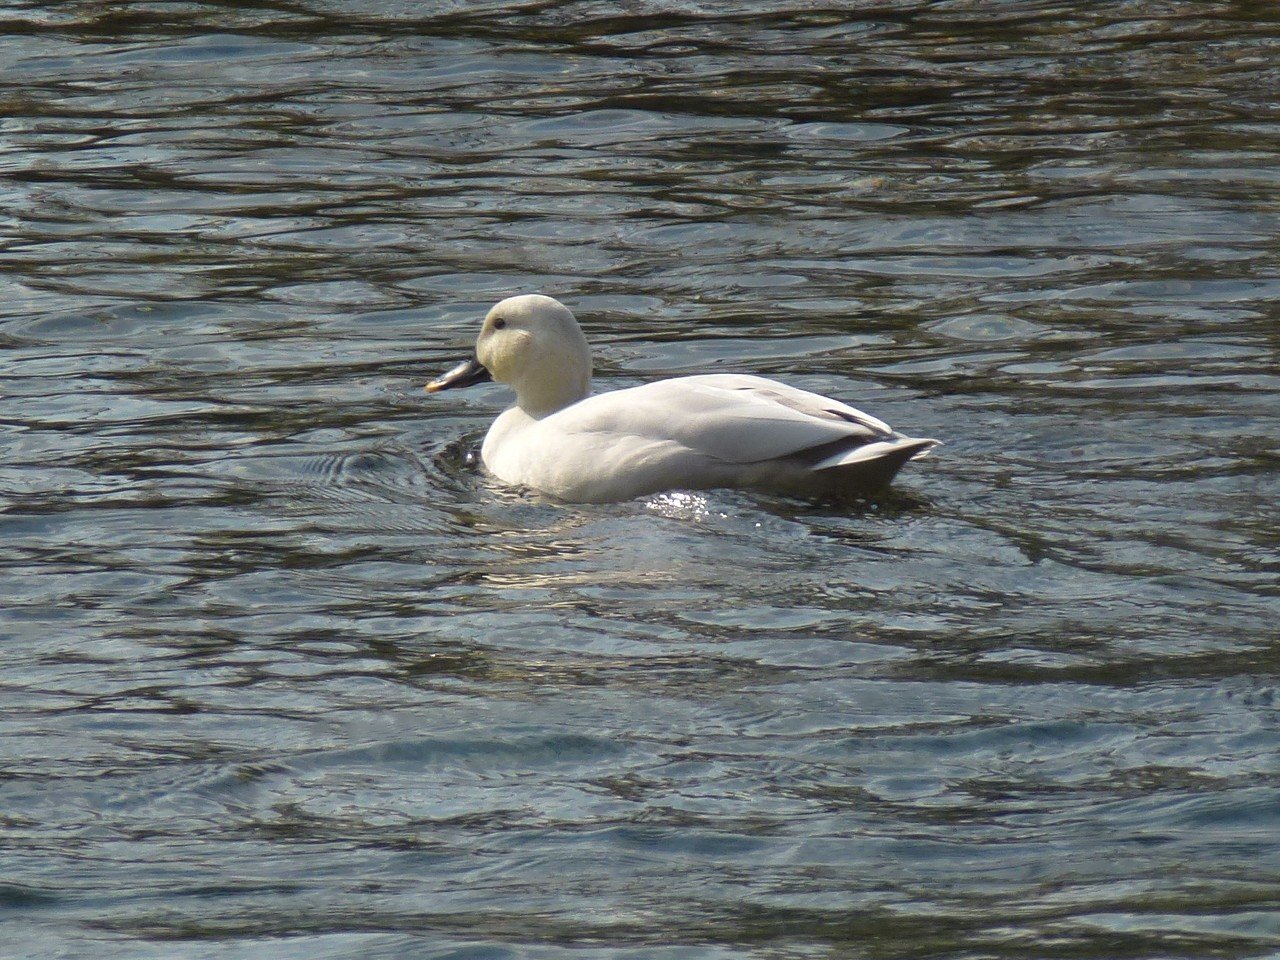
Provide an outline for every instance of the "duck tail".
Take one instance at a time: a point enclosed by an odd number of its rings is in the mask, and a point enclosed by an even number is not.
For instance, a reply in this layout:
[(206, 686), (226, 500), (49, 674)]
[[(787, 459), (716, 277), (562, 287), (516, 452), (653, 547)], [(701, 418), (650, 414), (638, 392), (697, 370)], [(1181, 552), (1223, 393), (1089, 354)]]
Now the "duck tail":
[(826, 475), (839, 486), (862, 489), (876, 488), (888, 485), (906, 462), (926, 456), (940, 441), (929, 438), (896, 437), (892, 439), (872, 442), (838, 452), (814, 464), (811, 469)]
[(934, 447), (941, 442), (935, 439), (902, 437), (881, 441), (876, 441), (840, 451), (814, 464), (812, 470), (829, 470), (872, 462), (892, 462), (900, 466), (909, 460), (922, 458)]

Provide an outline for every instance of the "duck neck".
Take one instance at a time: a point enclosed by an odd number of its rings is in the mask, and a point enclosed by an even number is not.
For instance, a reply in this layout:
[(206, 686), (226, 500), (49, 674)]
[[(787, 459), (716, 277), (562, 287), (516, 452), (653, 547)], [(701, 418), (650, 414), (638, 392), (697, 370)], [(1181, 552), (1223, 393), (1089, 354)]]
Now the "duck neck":
[(554, 376), (547, 376), (545, 372), (534, 382), (527, 382), (516, 385), (517, 405), (533, 419), (541, 419), (584, 399), (590, 392), (590, 372), (565, 370)]

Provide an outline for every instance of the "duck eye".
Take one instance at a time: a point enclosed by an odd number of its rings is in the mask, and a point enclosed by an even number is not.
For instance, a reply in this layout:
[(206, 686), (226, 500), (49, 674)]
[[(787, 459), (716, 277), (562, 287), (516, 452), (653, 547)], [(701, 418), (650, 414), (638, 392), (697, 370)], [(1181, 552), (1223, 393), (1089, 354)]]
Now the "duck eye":
[(492, 322), (492, 328), (500, 330), (506, 328), (506, 319), (498, 317), (500, 318), (495, 318)]

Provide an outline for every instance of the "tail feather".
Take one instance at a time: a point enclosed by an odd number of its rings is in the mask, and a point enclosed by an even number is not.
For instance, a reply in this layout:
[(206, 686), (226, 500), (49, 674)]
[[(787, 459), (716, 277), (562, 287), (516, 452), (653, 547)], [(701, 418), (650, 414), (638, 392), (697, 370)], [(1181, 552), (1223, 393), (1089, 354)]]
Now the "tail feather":
[(837, 452), (814, 464), (811, 469), (816, 470), (832, 470), (864, 463), (880, 462), (886, 465), (895, 464), (895, 470), (907, 461), (925, 456), (931, 449), (939, 444), (937, 440), (925, 438), (903, 438), (872, 442)]

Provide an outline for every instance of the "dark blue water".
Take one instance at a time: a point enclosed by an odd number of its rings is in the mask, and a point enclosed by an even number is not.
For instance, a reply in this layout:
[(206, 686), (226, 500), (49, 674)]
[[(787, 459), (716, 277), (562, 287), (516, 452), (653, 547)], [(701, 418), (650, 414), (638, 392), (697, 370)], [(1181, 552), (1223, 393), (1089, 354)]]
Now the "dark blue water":
[[(852, 4), (290, 3), (10, 3), (0, 11), (0, 951), (19, 958), (997, 958), (1264, 957), (1280, 952), (1280, 201), (1280, 16), (1272, 3), (965, 2)], [(912, 434), (947, 441), (883, 498), (847, 509), (730, 491), (588, 507), (551, 504), (493, 483), (467, 457), (509, 397), (498, 386), (426, 397), (421, 385), (467, 352), (486, 308), (501, 296), (538, 290), (568, 302), (594, 342), (602, 390), (693, 372), (758, 372), (850, 401)]]

